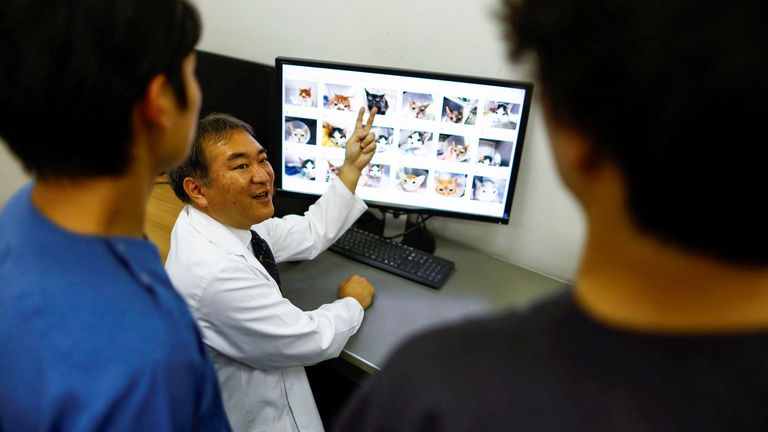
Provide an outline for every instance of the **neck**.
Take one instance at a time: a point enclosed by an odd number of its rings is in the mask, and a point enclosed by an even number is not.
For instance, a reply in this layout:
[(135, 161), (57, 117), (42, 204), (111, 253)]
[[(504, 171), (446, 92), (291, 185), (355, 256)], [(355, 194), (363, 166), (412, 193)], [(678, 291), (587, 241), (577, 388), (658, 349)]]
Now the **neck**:
[(633, 224), (606, 220), (590, 220), (591, 229), (576, 283), (576, 299), (586, 312), (598, 320), (612, 326), (647, 332), (679, 334), (703, 334), (741, 332), (768, 328), (768, 267), (740, 267), (678, 249), (638, 231)]
[(90, 235), (142, 237), (144, 232), (145, 210), (154, 177), (149, 170), (141, 170), (134, 164), (125, 175), (113, 177), (103, 177), (80, 179), (38, 179), (32, 191), (32, 201), (36, 208), (48, 219), (62, 228), (76, 233)]

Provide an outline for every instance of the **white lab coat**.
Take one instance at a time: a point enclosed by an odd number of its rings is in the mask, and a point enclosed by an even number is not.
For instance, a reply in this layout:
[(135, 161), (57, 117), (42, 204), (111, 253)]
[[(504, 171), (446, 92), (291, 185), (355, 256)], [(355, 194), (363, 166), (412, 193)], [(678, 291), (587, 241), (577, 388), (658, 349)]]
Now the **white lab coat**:
[[(363, 318), (363, 308), (352, 298), (340, 299), (305, 313), (283, 298), (276, 283), (252, 254), (249, 231), (228, 227), (189, 205), (181, 211), (173, 229), (166, 269), (174, 285), (187, 301), (201, 330), (203, 340), (211, 352), (221, 386), (225, 409), (235, 431), (323, 431), (322, 424), (303, 367), (338, 356), (349, 338), (358, 330)], [(270, 246), (277, 262), (313, 258), (333, 243), (366, 209), (366, 205), (336, 178), (325, 194), (302, 216), (291, 215), (283, 218), (273, 218), (252, 227)], [(348, 276), (340, 274), (339, 281)]]

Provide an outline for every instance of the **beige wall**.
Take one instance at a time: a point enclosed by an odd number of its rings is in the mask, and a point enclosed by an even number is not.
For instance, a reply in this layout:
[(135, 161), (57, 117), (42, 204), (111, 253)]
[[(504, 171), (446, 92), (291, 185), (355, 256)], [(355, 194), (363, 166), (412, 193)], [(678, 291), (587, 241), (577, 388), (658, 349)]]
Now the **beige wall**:
[(19, 162), (8, 149), (4, 142), (0, 139), (0, 208), (4, 206), (6, 202), (13, 194), (16, 190), (24, 184), (29, 181), (29, 178), (23, 170)]

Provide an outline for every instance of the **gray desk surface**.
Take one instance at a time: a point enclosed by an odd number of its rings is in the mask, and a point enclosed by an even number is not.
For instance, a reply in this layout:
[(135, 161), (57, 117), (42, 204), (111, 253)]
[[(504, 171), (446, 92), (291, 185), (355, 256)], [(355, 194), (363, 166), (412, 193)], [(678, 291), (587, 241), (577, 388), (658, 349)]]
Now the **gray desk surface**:
[(379, 369), (394, 349), (408, 337), (433, 327), (506, 310), (524, 308), (539, 298), (563, 289), (565, 283), (470, 250), (449, 240), (438, 238), (436, 255), (452, 260), (457, 265), (441, 290), (435, 290), (327, 251), (312, 261), (279, 264), (284, 295), (303, 310), (312, 310), (337, 298), (338, 284), (354, 273), (364, 276), (377, 288), (374, 302), (366, 312), (363, 323), (357, 334), (350, 339), (341, 357), (369, 373)]

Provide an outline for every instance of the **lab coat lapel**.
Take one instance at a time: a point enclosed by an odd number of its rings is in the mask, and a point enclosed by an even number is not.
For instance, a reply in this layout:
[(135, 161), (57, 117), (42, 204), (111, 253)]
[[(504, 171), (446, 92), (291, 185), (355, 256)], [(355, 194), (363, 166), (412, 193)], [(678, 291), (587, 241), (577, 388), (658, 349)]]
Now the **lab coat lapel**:
[(190, 206), (187, 206), (190, 225), (211, 243), (221, 247), (225, 252), (244, 257), (248, 264), (259, 272), (266, 278), (274, 281), (265, 268), (247, 248), (247, 244), (243, 244), (239, 238), (223, 224), (204, 213)]

